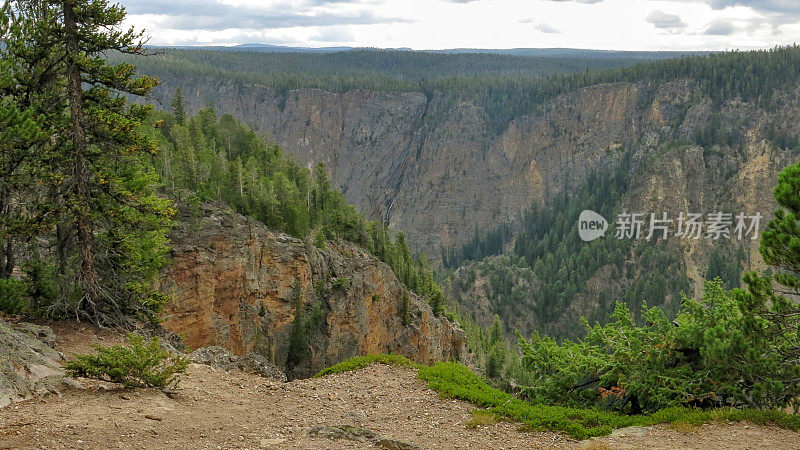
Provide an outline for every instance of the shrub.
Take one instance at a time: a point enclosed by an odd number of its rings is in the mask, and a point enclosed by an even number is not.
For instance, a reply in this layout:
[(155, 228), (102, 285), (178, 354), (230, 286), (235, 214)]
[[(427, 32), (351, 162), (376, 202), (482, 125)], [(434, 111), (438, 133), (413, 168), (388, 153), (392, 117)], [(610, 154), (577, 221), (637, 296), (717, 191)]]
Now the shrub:
[(725, 408), (710, 410), (681, 407), (668, 408), (649, 415), (625, 415), (614, 412), (585, 408), (573, 408), (530, 403), (516, 398), (491, 386), (477, 375), (461, 364), (447, 362), (419, 368), (419, 378), (427, 382), (430, 388), (438, 392), (444, 397), (464, 400), (486, 409), (480, 415), (493, 414), (499, 419), (505, 418), (522, 423), (526, 429), (535, 430), (561, 431), (577, 439), (583, 439), (610, 434), (613, 429), (631, 426), (648, 426), (661, 423), (698, 425), (715, 421), (741, 421), (745, 420), (761, 425), (771, 424), (793, 430), (800, 429), (800, 416), (788, 414), (780, 411)]
[(523, 389), (523, 393), (534, 402), (567, 406), (602, 407), (630, 413), (637, 413), (678, 406), (716, 407), (727, 406), (765, 408), (781, 407), (792, 403), (800, 393), (797, 383), (783, 382), (800, 378), (800, 366), (785, 363), (783, 350), (797, 346), (797, 335), (780, 333), (767, 305), (755, 300), (755, 294), (738, 289), (724, 292), (720, 279), (707, 283), (703, 297), (699, 302), (684, 297), (677, 318), (671, 323), (658, 308), (643, 308), (643, 326), (636, 326), (628, 307), (618, 302), (610, 324), (588, 327), (584, 340), (557, 343), (554, 339), (534, 334), (530, 340), (521, 339), (524, 366), (536, 383)]
[(313, 377), (317, 378), (331, 374), (359, 370), (376, 363), (401, 367), (418, 368), (421, 366), (402, 356), (394, 354), (375, 354), (371, 355), (361, 356), (351, 358), (345, 361), (328, 368), (322, 370)]
[(29, 308), (26, 299), (27, 285), (23, 281), (11, 278), (0, 279), (0, 311), (10, 314), (18, 314)]
[(315, 234), (314, 243), (314, 245), (318, 248), (324, 250), (326, 247), (326, 243), (324, 231), (320, 230)]
[(188, 362), (187, 358), (177, 355), (173, 355), (162, 348), (160, 339), (155, 337), (147, 341), (142, 336), (130, 334), (128, 338), (129, 346), (114, 345), (110, 347), (96, 346), (97, 355), (78, 355), (67, 363), (65, 367), (68, 375), (72, 377), (85, 377), (122, 384), (125, 388), (150, 387), (165, 389), (177, 387), (181, 375), (185, 372)]
[(343, 278), (338, 278), (334, 280), (332, 285), (334, 289), (338, 289), (345, 290), (349, 288), (351, 284), (351, 282), (350, 278), (342, 277)]
[(398, 314), (401, 320), (403, 326), (408, 326), (410, 323), (409, 298), (409, 295), (407, 291), (403, 290), (401, 296), (401, 300), (398, 309)]

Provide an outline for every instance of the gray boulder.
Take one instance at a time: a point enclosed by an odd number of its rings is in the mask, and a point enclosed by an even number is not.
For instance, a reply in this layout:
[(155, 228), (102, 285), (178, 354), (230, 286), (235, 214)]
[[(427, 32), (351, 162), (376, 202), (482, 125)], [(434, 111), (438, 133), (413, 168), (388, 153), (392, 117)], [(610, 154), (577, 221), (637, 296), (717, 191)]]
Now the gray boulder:
[(252, 353), (238, 357), (225, 348), (217, 346), (199, 348), (190, 354), (189, 359), (194, 363), (207, 365), (228, 371), (233, 370), (239, 370), (243, 372), (256, 374), (276, 382), (287, 382), (286, 375), (275, 365), (262, 355), (256, 353)]
[(65, 377), (59, 363), (64, 357), (54, 349), (56, 338), (52, 330), (48, 327), (25, 323), (12, 324), (0, 321), (0, 408), (14, 402), (51, 393), (57, 393), (68, 387), (80, 387), (75, 381)]

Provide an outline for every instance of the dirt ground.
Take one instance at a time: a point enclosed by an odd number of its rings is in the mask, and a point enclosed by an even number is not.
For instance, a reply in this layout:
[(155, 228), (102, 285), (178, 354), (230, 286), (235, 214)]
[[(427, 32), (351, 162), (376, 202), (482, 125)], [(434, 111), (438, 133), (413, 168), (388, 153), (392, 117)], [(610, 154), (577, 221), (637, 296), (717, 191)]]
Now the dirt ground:
[[(321, 379), (299, 380), (287, 383), (271, 383), (258, 376), (235, 372), (227, 372), (200, 365), (190, 365), (178, 395), (171, 398), (156, 390), (124, 390), (105, 383), (83, 381), (85, 389), (68, 391), (61, 395), (16, 404), (0, 409), (0, 448), (365, 448), (378, 447), (394, 449), (412, 448), (409, 444), (424, 448), (526, 448), (559, 447), (584, 448), (800, 448), (800, 433), (749, 424), (716, 424), (681, 433), (666, 426), (619, 430), (612, 436), (580, 442), (555, 433), (517, 431), (517, 424), (502, 422), (467, 430), (474, 406), (464, 402), (442, 399), (419, 380), (413, 370), (377, 365), (355, 372), (331, 375)], [(58, 350), (66, 354), (89, 351), (94, 344), (106, 345), (123, 341), (122, 335), (109, 330), (99, 331), (86, 325), (60, 324), (53, 327), (59, 336)]]

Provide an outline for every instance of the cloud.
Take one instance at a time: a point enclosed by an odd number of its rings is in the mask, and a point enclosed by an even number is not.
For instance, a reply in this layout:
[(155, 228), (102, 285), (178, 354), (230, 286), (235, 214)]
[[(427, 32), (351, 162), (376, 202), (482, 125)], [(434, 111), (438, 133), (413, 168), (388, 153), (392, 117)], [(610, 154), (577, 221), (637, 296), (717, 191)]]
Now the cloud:
[(267, 7), (237, 6), (222, 3), (216, 0), (129, 0), (124, 3), (129, 14), (151, 14), (162, 16), (159, 25), (164, 28), (180, 30), (193, 30), (216, 31), (230, 29), (273, 29), (299, 27), (376, 24), (411, 22), (411, 20), (401, 18), (381, 17), (368, 10), (346, 13), (309, 11), (295, 8), (285, 5), (281, 7)]
[(754, 10), (764, 13), (785, 16), (800, 17), (800, 3), (796, 0), (707, 0), (705, 2), (715, 9), (721, 9), (738, 6), (750, 7)]
[(678, 15), (665, 13), (659, 10), (653, 10), (646, 18), (647, 22), (653, 24), (656, 28), (663, 29), (679, 29), (686, 28), (687, 25)]
[(709, 23), (705, 29), (701, 34), (710, 35), (718, 35), (725, 36), (734, 34), (736, 30), (731, 21), (726, 19), (718, 18)]
[(534, 29), (543, 33), (561, 33), (561, 31), (545, 23), (539, 23), (534, 26)]

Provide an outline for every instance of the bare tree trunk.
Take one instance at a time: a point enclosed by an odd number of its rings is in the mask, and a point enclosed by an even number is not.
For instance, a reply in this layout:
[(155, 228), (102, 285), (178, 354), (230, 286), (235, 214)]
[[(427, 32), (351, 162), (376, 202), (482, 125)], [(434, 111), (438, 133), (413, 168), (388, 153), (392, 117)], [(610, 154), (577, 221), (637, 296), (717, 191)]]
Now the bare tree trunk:
[[(0, 278), (7, 278), (6, 273), (11, 271), (6, 267), (8, 266), (7, 259), (9, 254), (6, 250), (10, 245), (12, 237), (9, 232), (0, 243)], [(8, 217), (7, 204), (7, 189), (3, 188), (0, 188), (0, 215)], [(9, 239), (7, 244), (4, 239)]]
[(80, 307), (87, 307), (93, 319), (98, 320), (98, 302), (100, 295), (98, 276), (95, 266), (95, 257), (93, 225), (90, 215), (91, 201), (91, 195), (89, 191), (89, 163), (87, 155), (88, 146), (85, 129), (85, 121), (82, 100), (82, 83), (80, 70), (75, 60), (80, 55), (77, 33), (77, 26), (73, 8), (73, 1), (66, 0), (62, 3), (64, 14), (64, 25), (68, 56), (67, 58), (68, 96), (71, 120), (73, 150), (75, 158), (74, 162), (75, 192), (78, 204), (76, 219), (77, 241), (81, 258), (79, 281), (83, 290), (83, 301)]

